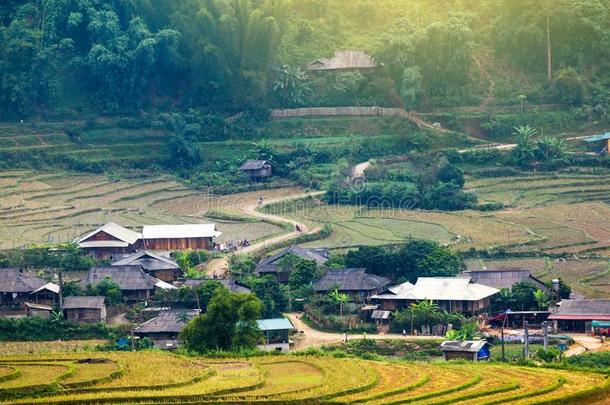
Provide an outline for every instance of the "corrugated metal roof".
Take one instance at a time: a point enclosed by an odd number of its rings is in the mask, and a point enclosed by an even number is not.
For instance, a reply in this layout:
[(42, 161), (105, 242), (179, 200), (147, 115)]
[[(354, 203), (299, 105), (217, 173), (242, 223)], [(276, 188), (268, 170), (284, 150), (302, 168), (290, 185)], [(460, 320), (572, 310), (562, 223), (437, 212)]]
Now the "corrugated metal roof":
[(83, 286), (96, 284), (99, 282), (108, 277), (118, 284), (121, 290), (153, 290), (154, 288), (160, 280), (157, 279), (147, 274), (142, 270), (141, 266), (137, 265), (138, 266), (101, 266), (91, 268), (87, 276), (83, 281)]
[(585, 142), (594, 142), (603, 140), (610, 139), (610, 132), (605, 132), (605, 133), (592, 136), (584, 139)]
[[(275, 254), (260, 261), (255, 270), (256, 273), (277, 273), (283, 271), (279, 266), (279, 261), (288, 254), (292, 254), (303, 259), (316, 261), (317, 265), (322, 265), (328, 260), (329, 254), (329, 250), (324, 248), (305, 248), (294, 245), (292, 247), (286, 248)], [(287, 269), (288, 271), (292, 269)]]
[(374, 310), (371, 316), (372, 319), (379, 319), (384, 320), (389, 319), (391, 313), (390, 311), (378, 310)]
[(88, 244), (95, 243), (97, 245), (85, 246), (80, 245), (99, 232), (104, 232), (112, 236), (129, 245), (134, 244), (137, 240), (141, 238), (141, 234), (130, 230), (119, 225), (113, 222), (109, 222), (82, 237), (76, 241), (81, 247), (101, 247), (105, 246), (114, 247), (123, 247), (121, 246), (102, 245), (102, 243), (108, 244), (115, 241), (89, 241)]
[(69, 296), (64, 298), (63, 305), (63, 309), (102, 309), (105, 305), (105, 297), (101, 296)]
[(419, 277), (415, 285), (411, 288), (404, 287), (399, 294), (390, 294), (386, 293), (377, 295), (371, 298), (376, 299), (430, 300), (458, 301), (477, 301), (498, 293), (498, 289), (475, 283), (468, 277), (456, 277), (452, 278), (434, 277)]
[(499, 289), (506, 288), (510, 289), (515, 284), (519, 282), (528, 282), (532, 284), (536, 287), (544, 291), (548, 289), (543, 282), (532, 276), (529, 270), (525, 269), (495, 269), (491, 270), (473, 270), (465, 271), (461, 274), (466, 277), (470, 277), (474, 282), (491, 287)]
[(488, 342), (484, 340), (479, 340), (477, 341), (443, 341), (440, 346), (442, 351), (472, 352), (478, 353)]
[(257, 320), (258, 327), (261, 331), (284, 330), (290, 330), (294, 329), (290, 321), (286, 318), (275, 318), (271, 319), (267, 319)]
[(212, 223), (205, 224), (192, 224), (170, 225), (147, 225), (143, 227), (142, 235), (143, 239), (168, 239), (191, 238), (206, 238), (217, 237), (221, 235), (221, 232), (216, 231), (216, 224)]
[(43, 290), (47, 290), (52, 292), (56, 294), (59, 294), (60, 290), (60, 286), (54, 283), (49, 282), (42, 286), (32, 292), (32, 294)]
[(571, 319), (578, 320), (610, 320), (610, 300), (597, 299), (567, 299), (560, 302), (556, 312), (550, 315), (548, 319), (567, 320)]

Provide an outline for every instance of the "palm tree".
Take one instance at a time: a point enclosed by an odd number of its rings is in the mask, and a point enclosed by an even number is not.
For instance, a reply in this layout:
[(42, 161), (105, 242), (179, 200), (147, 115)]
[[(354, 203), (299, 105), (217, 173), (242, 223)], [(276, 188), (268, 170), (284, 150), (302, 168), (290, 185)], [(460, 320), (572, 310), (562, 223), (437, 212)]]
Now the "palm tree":
[(548, 294), (540, 289), (539, 289), (534, 292), (534, 297), (537, 302), (539, 310), (544, 310), (542, 309), (548, 308), (549, 303), (549, 299)]
[(341, 317), (343, 313), (343, 305), (349, 301), (349, 297), (347, 294), (338, 292), (338, 289), (336, 289), (330, 293), (330, 298), (337, 304), (339, 304), (340, 314)]

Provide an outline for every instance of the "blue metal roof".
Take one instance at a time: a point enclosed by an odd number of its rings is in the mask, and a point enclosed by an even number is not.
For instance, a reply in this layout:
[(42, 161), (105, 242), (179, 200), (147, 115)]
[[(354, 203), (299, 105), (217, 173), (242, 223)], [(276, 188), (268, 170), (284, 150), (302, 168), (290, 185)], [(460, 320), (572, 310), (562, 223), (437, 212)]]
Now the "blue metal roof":
[(585, 142), (593, 142), (600, 141), (608, 139), (610, 139), (610, 132), (605, 132), (604, 134), (594, 135), (590, 137), (584, 139)]
[(289, 320), (285, 318), (275, 318), (273, 319), (267, 319), (257, 320), (258, 327), (261, 331), (282, 330), (288, 330), (293, 329), (293, 326)]

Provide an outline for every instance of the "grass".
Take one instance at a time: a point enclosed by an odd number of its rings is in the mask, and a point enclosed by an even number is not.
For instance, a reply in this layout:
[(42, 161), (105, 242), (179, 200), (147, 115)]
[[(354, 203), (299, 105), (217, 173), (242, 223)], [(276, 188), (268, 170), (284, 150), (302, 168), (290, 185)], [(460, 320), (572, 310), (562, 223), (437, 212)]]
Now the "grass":
[[(0, 383), (0, 404), (46, 404), (125, 403), (144, 403), (148, 404), (203, 402), (224, 403), (247, 403), (271, 401), (278, 403), (311, 403), (344, 404), (357, 403), (390, 404), (415, 403), (428, 405), (455, 403), (482, 404), (529, 401), (563, 401), (567, 403), (583, 403), (588, 397), (603, 395), (609, 389), (604, 375), (555, 369), (530, 368), (493, 364), (459, 363), (438, 363), (426, 364), (397, 362), (393, 363), (310, 355), (291, 355), (225, 359), (183, 357), (161, 352), (119, 353), (65, 353), (60, 356), (37, 354), (0, 357), (0, 368), (10, 366), (22, 370), (22, 374), (13, 380)], [(53, 379), (59, 383), (46, 391), (32, 390), (36, 385), (49, 383)], [(111, 364), (123, 371), (110, 380), (100, 379), (112, 371)], [(72, 383), (87, 383), (91, 384), (74, 389), (68, 386)], [(102, 359), (97, 362), (83, 359)]]

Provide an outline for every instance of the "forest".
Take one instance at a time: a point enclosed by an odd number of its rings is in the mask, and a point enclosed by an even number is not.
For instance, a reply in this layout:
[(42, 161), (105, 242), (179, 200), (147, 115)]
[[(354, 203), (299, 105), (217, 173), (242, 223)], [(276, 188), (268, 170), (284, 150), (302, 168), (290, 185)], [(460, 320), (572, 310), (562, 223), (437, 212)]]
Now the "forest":
[[(203, 114), (229, 116), (244, 111), (263, 116), (268, 108), (307, 106), (359, 105), (399, 106), (411, 109), (482, 104), (488, 92), (482, 76), (490, 76), (495, 85), (495, 104), (517, 104), (524, 99), (536, 103), (560, 104), (581, 109), (591, 116), (605, 116), (610, 98), (609, 70), (610, 0), (435, 0), (358, 0), (349, 2), (338, 0), (7, 0), (0, 3), (0, 119), (17, 120), (38, 117), (46, 119), (65, 119), (85, 114), (133, 116), (146, 112), (185, 112), (193, 109)], [(361, 49), (371, 54), (383, 68), (373, 76), (351, 71), (329, 76), (307, 74), (306, 64), (341, 49)]]

